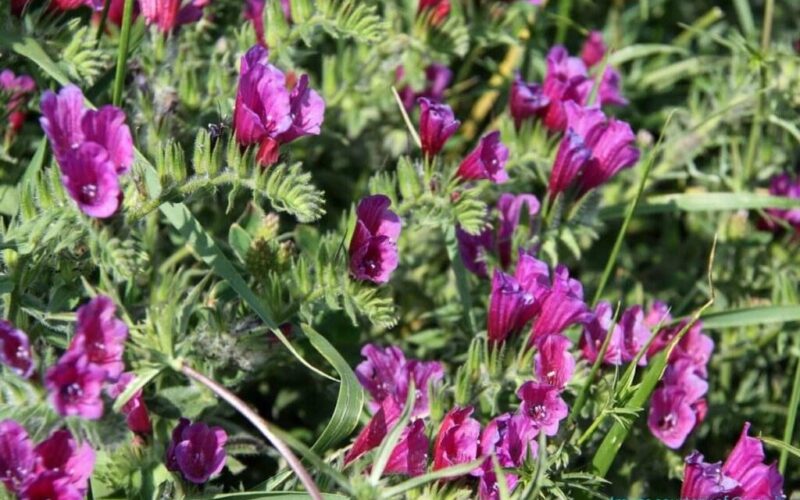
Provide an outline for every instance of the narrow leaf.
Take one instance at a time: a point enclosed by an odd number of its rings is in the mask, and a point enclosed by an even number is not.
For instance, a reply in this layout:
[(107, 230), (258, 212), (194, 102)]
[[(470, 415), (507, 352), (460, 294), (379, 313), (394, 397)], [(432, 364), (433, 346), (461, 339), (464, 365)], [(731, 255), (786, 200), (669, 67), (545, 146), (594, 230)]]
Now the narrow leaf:
[[(647, 215), (669, 213), (728, 211), (744, 209), (755, 209), (778, 208), (786, 209), (800, 208), (800, 199), (748, 193), (711, 192), (713, 193), (687, 193), (653, 196), (639, 204), (634, 215)], [(599, 213), (599, 217), (605, 220), (616, 219), (623, 216), (628, 203), (622, 203), (602, 208)]]
[(776, 306), (758, 307), (710, 313), (700, 317), (703, 323), (703, 327), (707, 329), (718, 329), (776, 323), (782, 323), (794, 321), (800, 321), (800, 306), (795, 305), (793, 306)]

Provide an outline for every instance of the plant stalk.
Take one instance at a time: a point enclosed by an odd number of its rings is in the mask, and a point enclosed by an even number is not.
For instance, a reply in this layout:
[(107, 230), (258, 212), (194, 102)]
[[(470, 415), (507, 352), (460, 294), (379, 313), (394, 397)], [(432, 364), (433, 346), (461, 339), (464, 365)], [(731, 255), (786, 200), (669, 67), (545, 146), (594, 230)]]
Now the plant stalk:
[[(112, 103), (116, 106), (120, 106), (122, 101), (122, 94), (125, 76), (125, 69), (127, 64), (128, 52), (132, 20), (133, 0), (125, 0), (117, 62), (112, 98)], [(111, 3), (109, 0), (105, 3)]]
[[(800, 405), (800, 354), (796, 358), (796, 365), (792, 391), (789, 404), (787, 410), (787, 417), (783, 437), (783, 441), (788, 444), (792, 443), (794, 428), (797, 420), (798, 408)], [(781, 448), (779, 459), (779, 470), (782, 475), (785, 473), (788, 457), (788, 452), (787, 448)], [(800, 348), (800, 342), (796, 342), (797, 347)]]

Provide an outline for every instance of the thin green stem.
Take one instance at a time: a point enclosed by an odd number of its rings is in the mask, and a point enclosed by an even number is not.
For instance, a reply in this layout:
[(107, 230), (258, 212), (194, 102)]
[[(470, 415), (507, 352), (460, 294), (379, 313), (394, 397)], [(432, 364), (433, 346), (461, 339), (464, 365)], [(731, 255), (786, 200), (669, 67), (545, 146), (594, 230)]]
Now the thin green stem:
[(559, 3), (557, 32), (556, 37), (556, 42), (560, 44), (565, 41), (569, 20), (569, 15), (571, 8), (572, 0), (561, 0)]
[(103, 7), (100, 20), (98, 24), (97, 30), (95, 36), (95, 40), (96, 44), (99, 43), (103, 33), (104, 33), (110, 7), (111, 0), (104, 0)]
[(321, 494), (315, 483), (302, 464), (287, 445), (271, 430), (269, 424), (244, 402), (231, 392), (215, 381), (196, 371), (184, 363), (180, 365), (180, 370), (184, 375), (208, 388), (233, 407), (257, 428), (278, 451), (297, 475), (310, 497), (315, 500), (322, 500)]
[[(783, 441), (788, 444), (792, 443), (794, 428), (797, 420), (798, 408), (800, 405), (800, 354), (796, 358), (795, 376), (794, 376), (792, 392), (787, 410), (787, 417), (783, 437)], [(779, 470), (781, 474), (785, 473), (788, 457), (788, 450), (785, 448), (781, 448), (779, 460)], [(796, 342), (797, 347), (800, 348), (800, 342)]]
[(120, 106), (122, 101), (122, 94), (125, 76), (125, 70), (127, 62), (131, 28), (132, 20), (133, 0), (125, 0), (117, 62), (112, 101), (115, 106)]
[[(763, 93), (759, 93), (756, 111), (754, 117), (748, 139), (748, 144), (745, 162), (745, 182), (749, 182), (753, 175), (755, 161), (762, 133), (762, 126), (766, 109), (766, 97)], [(774, 10), (774, 0), (766, 0), (762, 28), (760, 63), (759, 76), (761, 89), (766, 88), (768, 77), (764, 59), (766, 59), (768, 55), (771, 38)]]

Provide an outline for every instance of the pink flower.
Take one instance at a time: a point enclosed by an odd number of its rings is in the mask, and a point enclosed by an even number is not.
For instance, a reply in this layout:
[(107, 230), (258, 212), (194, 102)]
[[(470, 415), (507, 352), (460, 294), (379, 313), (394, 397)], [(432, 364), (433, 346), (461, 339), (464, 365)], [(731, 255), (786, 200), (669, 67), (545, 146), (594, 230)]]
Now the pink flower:
[(33, 79), (27, 75), (22, 75), (16, 76), (10, 69), (5, 69), (0, 74), (0, 93), (4, 94), (8, 98), (5, 110), (8, 118), (10, 132), (12, 135), (20, 130), (24, 122), (26, 115), (26, 107), (28, 98), (36, 89), (36, 85)]
[[(783, 209), (771, 208), (765, 210), (767, 216), (759, 221), (759, 228), (765, 230), (778, 231), (783, 228), (783, 224), (787, 224), (800, 233), (800, 208)], [(794, 178), (787, 173), (782, 173), (772, 177), (770, 181), (769, 194), (775, 196), (779, 196), (797, 199), (800, 199), (800, 179)]]
[[(486, 457), (495, 454), (501, 467), (511, 468), (521, 466), (526, 458), (537, 456), (537, 444), (535, 440), (538, 430), (525, 415), (513, 415), (506, 413), (494, 418), (488, 423), (483, 432), (480, 439), (480, 455)], [(486, 461), (491, 465), (491, 459)]]
[(10, 323), (4, 320), (0, 320), (0, 363), (7, 365), (13, 373), (23, 378), (28, 378), (33, 374), (34, 364), (29, 341), (27, 335), (22, 331), (16, 328)]
[(570, 57), (568, 51), (562, 46), (554, 46), (547, 55), (547, 72), (544, 80), (543, 91), (549, 102), (547, 106), (539, 112), (545, 126), (550, 130), (556, 132), (565, 130), (567, 123), (567, 118), (564, 107), (567, 102), (572, 102), (579, 106), (585, 105), (592, 88), (593, 84), (587, 73), (586, 65), (578, 58)]
[(568, 327), (575, 324), (582, 324), (591, 319), (592, 314), (584, 302), (582, 285), (577, 280), (570, 278), (568, 269), (562, 265), (558, 265), (554, 272), (551, 287), (542, 296), (540, 311), (533, 324), (533, 339), (537, 340), (552, 334), (560, 334)]
[(355, 228), (349, 245), (350, 262), (349, 266), (351, 275), (357, 280), (368, 281), (378, 284), (386, 283), (397, 266), (399, 261), (397, 247), (397, 239), (400, 233), (401, 222), (397, 214), (390, 210), (391, 200), (383, 195), (372, 195), (364, 198), (360, 201), (356, 211), (357, 218)]
[(124, 349), (124, 343), (128, 334), (127, 326), (121, 321), (115, 317), (116, 308), (113, 302), (108, 296), (99, 295), (78, 309), (76, 332), (71, 342), (67, 352), (78, 356), (85, 355), (90, 363), (105, 371), (107, 380), (113, 381), (117, 379), (124, 369), (122, 357)]
[[(623, 343), (622, 360), (625, 362), (631, 362), (636, 356), (647, 344), (652, 334), (649, 328), (645, 325), (643, 312), (641, 306), (636, 305), (628, 308), (623, 313), (620, 319), (620, 324), (623, 334)], [(638, 363), (641, 367), (647, 364), (647, 356), (643, 355)]]
[(450, 0), (419, 0), (419, 3), (417, 15), (428, 14), (426, 13), (431, 12), (431, 23), (435, 26), (440, 25), (449, 15), (451, 8)]
[(373, 411), (377, 411), (383, 401), (389, 397), (399, 403), (406, 402), (409, 381), (413, 380), (417, 393), (412, 417), (423, 417), (429, 415), (429, 386), (443, 379), (443, 368), (440, 362), (432, 361), (428, 362), (415, 360), (407, 360), (399, 348), (392, 346), (383, 349), (371, 344), (367, 344), (362, 348), (361, 353), (366, 360), (360, 363), (356, 368), (355, 373), (361, 384), (370, 394), (374, 401), (370, 403), (370, 407)]
[(99, 419), (103, 413), (103, 403), (101, 397), (102, 384), (106, 379), (106, 371), (89, 362), (87, 354), (68, 353), (62, 356), (58, 363), (47, 371), (45, 385), (50, 395), (51, 402), (58, 413), (63, 416), (72, 416), (76, 415), (89, 420)]
[(183, 24), (187, 24), (198, 21), (202, 16), (204, 7), (208, 5), (211, 0), (193, 0), (181, 7), (181, 0), (139, 0), (139, 4), (142, 14), (148, 25), (155, 24), (164, 33), (170, 33)]
[(538, 380), (558, 388), (563, 389), (572, 377), (575, 369), (575, 360), (569, 350), (572, 344), (568, 338), (558, 334), (545, 336), (537, 343), (538, 351), (534, 358), (535, 372)]
[(597, 31), (591, 31), (584, 42), (581, 52), (581, 58), (585, 65), (589, 68), (593, 67), (602, 60), (607, 49), (601, 32)]
[(307, 135), (319, 135), (324, 117), (325, 102), (317, 92), (309, 88), (309, 75), (303, 74), (290, 94), (290, 108), (291, 124), (287, 130), (277, 136), (278, 142), (285, 144)]
[(66, 152), (59, 161), (62, 173), (62, 182), (70, 196), (76, 203), (82, 212), (92, 217), (101, 218), (106, 218), (115, 214), (120, 205), (122, 194), (118, 179), (118, 175), (105, 149), (96, 143), (87, 142), (82, 144), (72, 151)]
[(550, 103), (549, 98), (544, 94), (541, 85), (534, 83), (529, 84), (525, 82), (517, 75), (514, 80), (510, 90), (509, 107), (516, 129), (519, 130), (524, 120), (542, 113)]
[[(592, 318), (584, 327), (583, 334), (581, 338), (580, 345), (584, 356), (590, 363), (594, 363), (604, 342), (612, 323), (612, 314), (611, 305), (606, 301), (602, 301), (598, 303)], [(618, 366), (622, 364), (623, 341), (623, 335), (622, 330), (619, 324), (614, 324), (610, 339), (603, 360), (604, 363)]]
[(670, 362), (671, 363), (679, 359), (687, 359), (699, 376), (705, 378), (708, 376), (707, 369), (714, 347), (714, 342), (709, 336), (702, 333), (702, 322), (697, 321), (684, 336), (676, 346), (671, 355)]
[(379, 446), (389, 431), (396, 423), (402, 411), (402, 407), (396, 402), (394, 398), (386, 398), (381, 403), (380, 407), (356, 438), (352, 446), (345, 456), (344, 460), (345, 466), (369, 451)]
[(645, 315), (643, 320), (646, 327), (653, 329), (657, 327), (661, 327), (665, 324), (672, 322), (672, 317), (669, 312), (669, 306), (665, 303), (661, 301), (655, 301)]
[(404, 431), (391, 454), (384, 470), (384, 474), (397, 474), (409, 476), (418, 476), (424, 473), (427, 467), (429, 442), (425, 432), (425, 427), (424, 423), (421, 419), (417, 419), (410, 424)]
[(648, 426), (652, 433), (667, 446), (674, 449), (680, 448), (696, 424), (696, 416), (691, 406), (691, 401), (687, 401), (686, 394), (680, 387), (665, 385), (655, 391), (652, 396), (650, 411), (648, 418)]
[(479, 436), (481, 431), (479, 422), (469, 416), (473, 413), (473, 408), (469, 406), (464, 408), (456, 407), (446, 414), (442, 422), (434, 444), (434, 459), (433, 470), (436, 470), (472, 461), (477, 457)]
[(78, 491), (70, 481), (68, 477), (61, 473), (48, 471), (43, 473), (37, 474), (26, 486), (19, 496), (19, 500), (82, 500), (85, 495)]
[(599, 103), (604, 106), (606, 105), (627, 106), (628, 100), (622, 95), (621, 88), (621, 75), (617, 70), (611, 67), (607, 67), (604, 72), (601, 81), (598, 92)]
[(492, 281), (492, 286), (487, 317), (487, 332), (490, 343), (504, 342), (510, 334), (519, 330), (531, 318), (536, 307), (535, 297), (522, 288), (516, 278), (496, 269)]
[(60, 474), (66, 477), (70, 483), (81, 495), (85, 495), (88, 488), (88, 482), (93, 470), (95, 461), (95, 453), (86, 441), (80, 445), (67, 430), (59, 430), (50, 435), (47, 439), (36, 446), (35, 451), (39, 459), (38, 468), (40, 475), (49, 472)]
[(462, 161), (455, 175), (463, 180), (478, 180), (487, 179), (496, 184), (505, 183), (509, 178), (504, 168), (509, 154), (507, 147), (500, 142), (500, 131), (495, 131), (487, 134), (481, 138), (478, 144)]
[(519, 412), (530, 420), (535, 429), (540, 430), (548, 436), (553, 436), (557, 434), (560, 421), (568, 415), (568, 407), (561, 397), (559, 389), (550, 385), (537, 382), (530, 381), (523, 384), (516, 393), (522, 401)]
[[(479, 483), (478, 492), (480, 500), (500, 500), (500, 489), (494, 467), (491, 460), (486, 460), (481, 467), (481, 477)], [(509, 493), (513, 492), (518, 482), (519, 478), (516, 474), (510, 473), (503, 473), (506, 489)]]
[[(142, 396), (142, 391), (138, 390), (134, 394), (121, 408), (121, 413), (125, 415), (128, 428), (134, 433), (142, 435), (152, 434), (152, 425), (150, 420), (149, 413)], [(109, 396), (114, 399), (118, 398), (132, 381), (136, 378), (132, 371), (121, 374), (117, 382), (106, 387), (106, 391)]]
[(708, 391), (708, 382), (698, 374), (694, 365), (689, 359), (681, 358), (669, 364), (662, 379), (664, 386), (679, 387), (684, 393), (684, 397), (689, 404), (693, 404), (701, 399)]
[(220, 427), (210, 427), (203, 423), (197, 422), (192, 424), (188, 419), (181, 418), (179, 423), (173, 431), (172, 438), (167, 451), (166, 466), (169, 470), (181, 473), (186, 480), (196, 484), (202, 484), (221, 471), (225, 463), (226, 455), (224, 447), (227, 440), (227, 433)]
[(567, 129), (559, 145), (551, 172), (548, 184), (548, 192), (552, 201), (558, 193), (559, 194), (570, 188), (583, 172), (585, 166), (591, 155), (591, 151), (587, 145), (585, 138), (580, 135), (573, 129)]
[(681, 494), (682, 498), (710, 499), (725, 496), (747, 499), (768, 499), (783, 498), (783, 479), (775, 464), (769, 465), (764, 464), (765, 455), (760, 440), (747, 436), (751, 424), (745, 423), (739, 439), (724, 464), (707, 464), (700, 453), (695, 451), (687, 457)]
[(37, 460), (33, 450), (33, 445), (25, 429), (13, 420), (2, 420), (0, 424), (0, 480), (11, 493), (20, 493), (33, 474), (37, 464)]
[(459, 121), (455, 119), (452, 109), (447, 104), (438, 104), (425, 98), (418, 99), (421, 109), (419, 131), (422, 145), (422, 149), (426, 156), (432, 157), (439, 153), (449, 138), (453, 135), (460, 125)]
[[(420, 98), (426, 98), (434, 102), (442, 102), (444, 98), (444, 94), (452, 79), (453, 75), (452, 71), (445, 65), (437, 63), (432, 63), (425, 68), (426, 88), (416, 96)], [(449, 2), (439, 1), (440, 5), (447, 3), (449, 8)]]

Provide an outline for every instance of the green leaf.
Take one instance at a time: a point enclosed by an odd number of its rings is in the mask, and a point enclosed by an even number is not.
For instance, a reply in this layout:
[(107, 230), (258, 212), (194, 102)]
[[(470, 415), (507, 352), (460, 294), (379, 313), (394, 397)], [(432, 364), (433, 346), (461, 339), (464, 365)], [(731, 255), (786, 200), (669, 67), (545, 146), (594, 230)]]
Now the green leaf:
[(373, 459), (373, 463), (372, 470), (370, 474), (370, 481), (374, 484), (378, 484), (393, 451), (402, 433), (408, 424), (415, 403), (417, 391), (412, 380), (409, 381), (407, 398), (403, 410), (393, 428), (387, 434), (382, 441)]
[(397, 485), (384, 490), (384, 498), (393, 498), (413, 489), (438, 480), (443, 479), (461, 476), (467, 474), (481, 465), (484, 459), (483, 457), (470, 462), (458, 465), (437, 470), (433, 472), (415, 477), (407, 480)]
[(795, 447), (775, 438), (767, 437), (760, 437), (759, 439), (766, 444), (770, 446), (775, 447), (779, 449), (784, 450), (799, 458), (800, 458), (800, 448)]
[(161, 367), (151, 368), (147, 368), (135, 371), (136, 375), (136, 378), (130, 382), (126, 388), (116, 399), (113, 405), (113, 411), (117, 412), (132, 398), (134, 394), (145, 386), (159, 374), (164, 368), (162, 365)]
[(28, 37), (24, 37), (21, 39), (15, 39), (11, 37), (0, 36), (0, 44), (8, 46), (15, 52), (31, 61), (60, 84), (65, 85), (69, 84), (70, 80), (57, 63), (53, 61), (38, 42), (34, 38)]
[(718, 312), (714, 312), (701, 316), (704, 329), (718, 329), (776, 323), (782, 323), (794, 321), (800, 321), (800, 306), (795, 305), (793, 306), (773, 306), (749, 308)]
[(629, 61), (643, 58), (655, 55), (672, 54), (679, 54), (684, 55), (689, 52), (685, 49), (671, 45), (661, 44), (634, 44), (622, 48), (613, 52), (608, 58), (608, 64), (612, 66), (618, 66)]
[[(800, 199), (763, 195), (752, 193), (737, 193), (714, 192), (710, 193), (697, 193), (661, 195), (651, 197), (639, 204), (636, 210), (635, 215), (646, 215), (668, 213), (722, 211), (748, 209), (782, 208), (783, 209), (800, 208)], [(615, 219), (623, 216), (628, 203), (622, 203), (602, 208), (598, 214), (601, 219)]]
[(241, 262), (245, 262), (249, 248), (252, 242), (252, 239), (245, 229), (241, 227), (238, 223), (233, 223), (229, 229), (228, 242)]
[(364, 393), (354, 373), (347, 362), (331, 344), (308, 324), (301, 324), (301, 328), (315, 349), (334, 367), (340, 378), (340, 386), (334, 411), (327, 425), (312, 447), (312, 451), (320, 454), (351, 434), (358, 424), (364, 402)]

